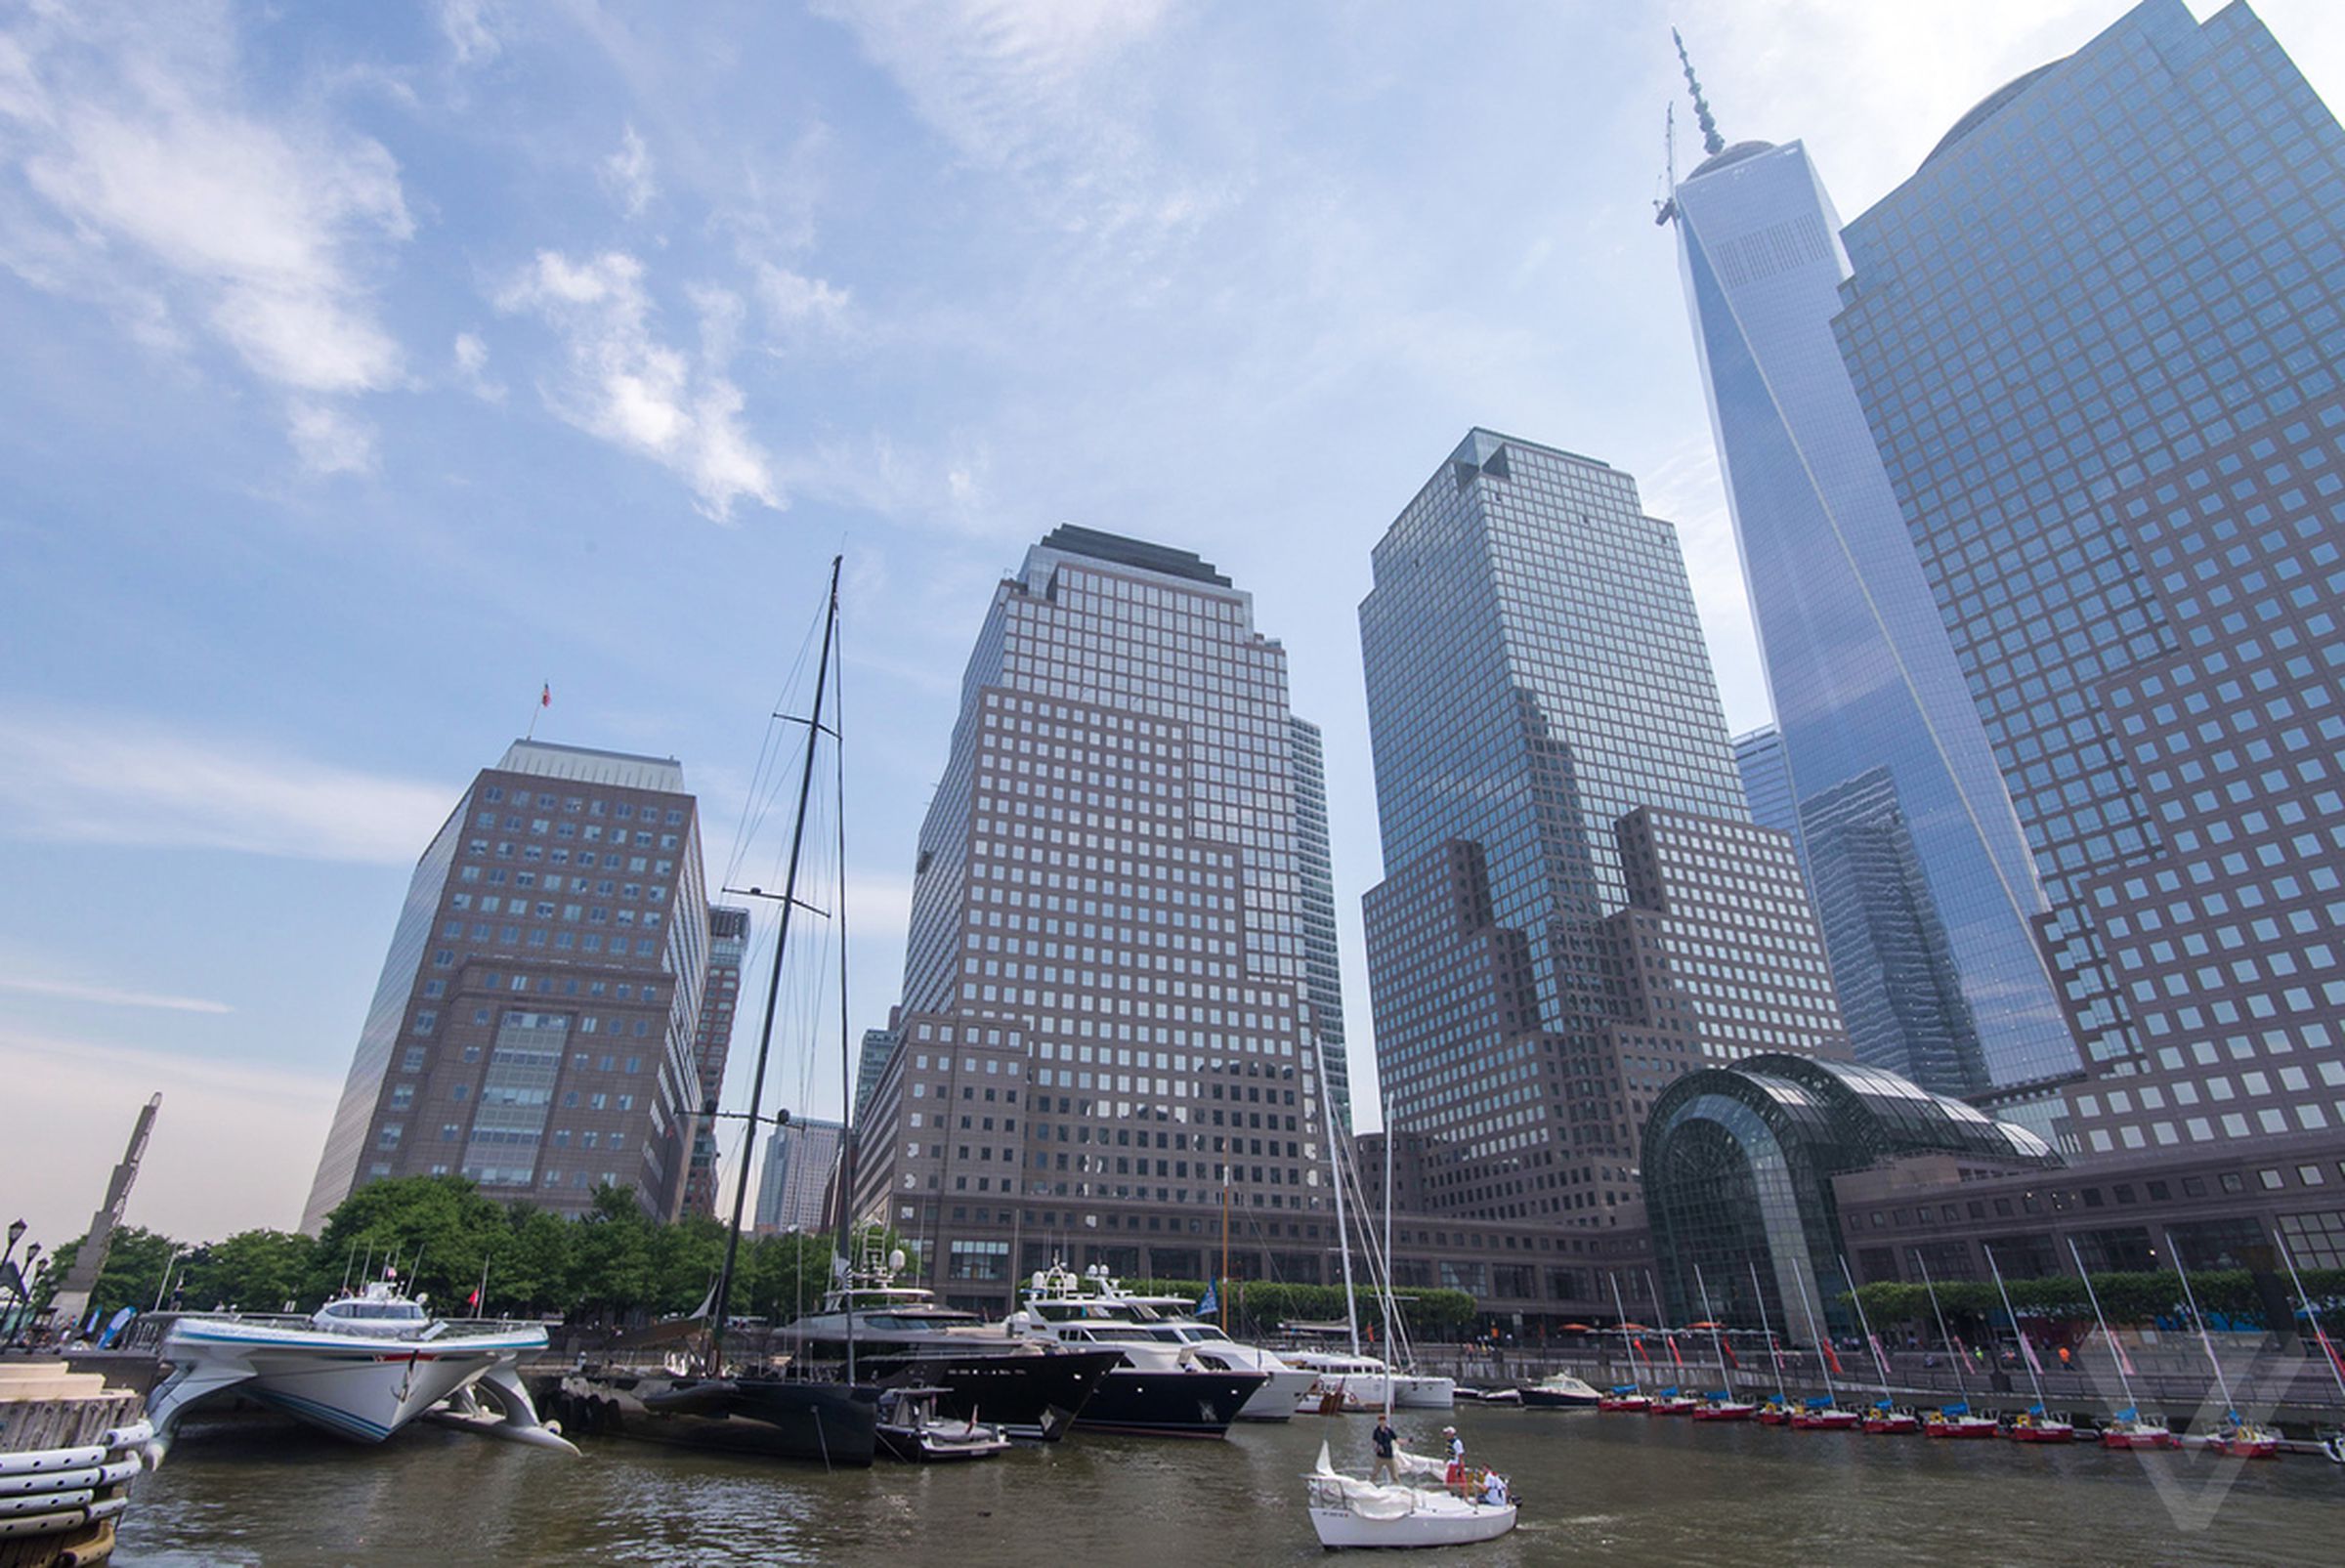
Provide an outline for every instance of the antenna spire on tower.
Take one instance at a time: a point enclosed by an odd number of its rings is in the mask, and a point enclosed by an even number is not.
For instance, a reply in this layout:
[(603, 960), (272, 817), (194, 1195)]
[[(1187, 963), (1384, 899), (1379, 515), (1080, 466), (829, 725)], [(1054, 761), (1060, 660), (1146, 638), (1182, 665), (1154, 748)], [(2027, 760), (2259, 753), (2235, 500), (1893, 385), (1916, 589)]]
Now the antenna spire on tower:
[(1672, 34), (1694, 104), (1697, 121), (1702, 132), (1705, 152), (1713, 156), (1725, 150), (1726, 145), (1691, 64), (1680, 31), (1673, 26)]

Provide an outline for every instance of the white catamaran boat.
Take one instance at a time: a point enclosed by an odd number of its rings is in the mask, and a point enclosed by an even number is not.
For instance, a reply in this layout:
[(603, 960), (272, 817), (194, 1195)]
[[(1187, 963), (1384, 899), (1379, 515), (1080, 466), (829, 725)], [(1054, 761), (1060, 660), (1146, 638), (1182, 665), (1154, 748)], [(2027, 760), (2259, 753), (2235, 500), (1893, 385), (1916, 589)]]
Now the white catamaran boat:
[(376, 1283), (323, 1306), (304, 1325), (282, 1319), (233, 1315), (188, 1315), (175, 1320), (162, 1341), (160, 1357), (174, 1368), (148, 1403), (158, 1454), (168, 1445), (180, 1417), (196, 1405), (233, 1392), (347, 1438), (368, 1443), (380, 1442), (452, 1396), (485, 1392), (502, 1419), (484, 1420), (462, 1411), (462, 1425), (485, 1434), (574, 1453), (576, 1449), (539, 1419), (514, 1369), (520, 1358), (547, 1347), (542, 1327), (465, 1329), (429, 1316), (421, 1302), (400, 1293), (392, 1283)]
[(1310, 1520), (1323, 1547), (1427, 1547), (1468, 1544), (1496, 1539), (1516, 1527), (1517, 1511), (1501, 1477), (1479, 1497), (1462, 1497), (1439, 1487), (1446, 1466), (1439, 1461), (1399, 1452), (1394, 1462), (1409, 1484), (1381, 1484), (1335, 1471), (1327, 1444), (1323, 1442), (1315, 1468), (1305, 1476)]

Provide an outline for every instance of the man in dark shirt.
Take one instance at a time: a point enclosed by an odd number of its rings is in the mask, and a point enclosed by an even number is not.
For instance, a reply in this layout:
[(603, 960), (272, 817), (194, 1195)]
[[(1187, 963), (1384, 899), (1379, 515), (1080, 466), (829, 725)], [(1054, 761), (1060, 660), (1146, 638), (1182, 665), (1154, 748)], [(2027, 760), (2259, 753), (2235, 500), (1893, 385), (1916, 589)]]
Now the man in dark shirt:
[(1389, 1416), (1381, 1414), (1372, 1435), (1376, 1460), (1372, 1474), (1372, 1481), (1397, 1482), (1398, 1478), (1394, 1462), (1396, 1435), (1389, 1423)]

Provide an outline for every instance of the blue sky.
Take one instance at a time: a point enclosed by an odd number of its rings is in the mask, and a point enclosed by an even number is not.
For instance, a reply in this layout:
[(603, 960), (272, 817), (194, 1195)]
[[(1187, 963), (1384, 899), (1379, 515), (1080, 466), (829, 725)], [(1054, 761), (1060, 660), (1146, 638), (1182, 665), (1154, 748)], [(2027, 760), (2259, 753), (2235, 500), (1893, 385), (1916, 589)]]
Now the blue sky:
[[(1257, 595), (1258, 624), (1290, 649), (1297, 709), (1326, 726), (1356, 1082), (1372, 1083), (1356, 899), (1380, 875), (1354, 615), (1375, 536), (1472, 423), (1602, 456), (1639, 478), (1648, 509), (1680, 523), (1734, 727), (1767, 714), (1668, 233), (1653, 227), (1664, 106), (1682, 93), (1667, 26), (1684, 26), (1728, 138), (1806, 139), (1846, 217), (1874, 201), (1981, 96), (2107, 25), (2114, 0), (1297, 4), (978, 0), (669, 6), (479, 1), (319, 7), (0, 0), (0, 1197), (56, 1241), (77, 1231), (141, 1099), (167, 1096), (132, 1218), (194, 1236), (295, 1219), (412, 859), (473, 771), (497, 757), (550, 681), (545, 739), (678, 755), (703, 801), (712, 859), (730, 842), (767, 712), (800, 645), (829, 555), (845, 549), (856, 1024), (880, 1022), (896, 989), (916, 826), (945, 751), (959, 673), (994, 581), (1048, 527), (1071, 521), (1198, 549)], [(2345, 16), (2317, 0), (2258, 7), (2320, 89), (2345, 79)], [(836, 1103), (827, 1050), (804, 1083), (808, 1111)]]

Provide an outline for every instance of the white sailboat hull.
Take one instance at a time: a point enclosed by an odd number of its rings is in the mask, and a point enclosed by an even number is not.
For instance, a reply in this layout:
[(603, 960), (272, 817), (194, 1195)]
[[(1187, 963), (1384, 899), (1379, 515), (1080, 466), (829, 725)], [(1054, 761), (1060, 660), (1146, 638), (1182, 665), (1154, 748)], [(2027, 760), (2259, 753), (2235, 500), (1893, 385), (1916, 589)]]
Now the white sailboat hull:
[(1514, 1529), (1517, 1510), (1514, 1504), (1482, 1505), (1452, 1498), (1436, 1498), (1417, 1511), (1395, 1519), (1368, 1519), (1342, 1507), (1312, 1506), (1309, 1510), (1316, 1535), (1324, 1547), (1428, 1547), (1475, 1543), (1495, 1539)]

